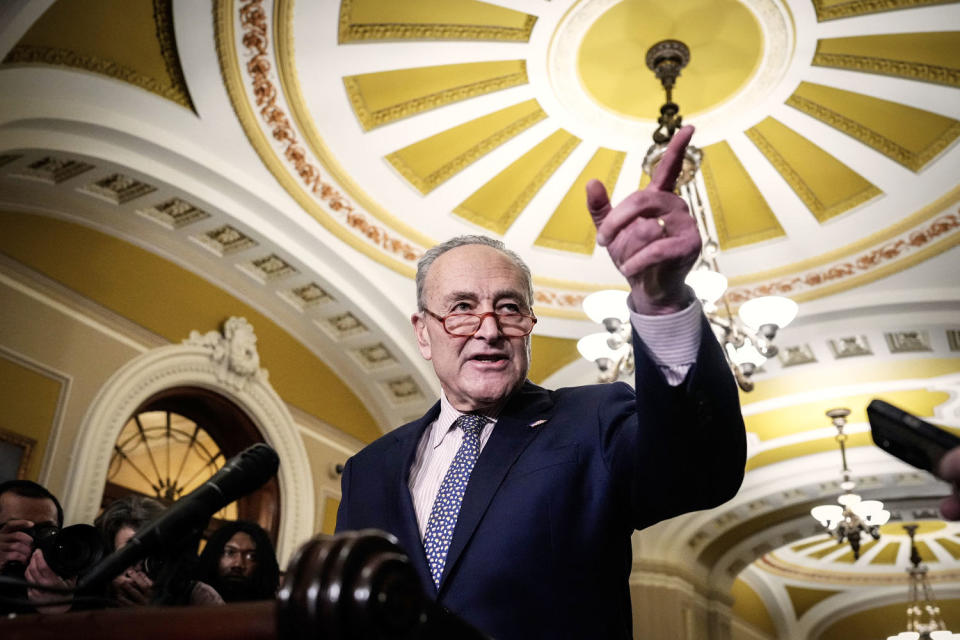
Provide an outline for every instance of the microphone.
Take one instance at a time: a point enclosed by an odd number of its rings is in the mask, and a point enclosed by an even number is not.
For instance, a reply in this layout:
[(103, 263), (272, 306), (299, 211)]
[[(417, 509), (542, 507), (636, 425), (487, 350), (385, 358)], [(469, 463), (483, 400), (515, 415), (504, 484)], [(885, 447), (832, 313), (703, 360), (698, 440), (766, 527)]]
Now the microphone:
[(261, 442), (248, 448), (226, 462), (224, 466), (204, 484), (176, 502), (157, 519), (140, 530), (121, 548), (115, 551), (79, 580), (77, 590), (101, 585), (153, 551), (168, 545), (175, 545), (196, 528), (204, 525), (212, 515), (227, 505), (259, 488), (277, 473), (280, 460), (275, 450)]

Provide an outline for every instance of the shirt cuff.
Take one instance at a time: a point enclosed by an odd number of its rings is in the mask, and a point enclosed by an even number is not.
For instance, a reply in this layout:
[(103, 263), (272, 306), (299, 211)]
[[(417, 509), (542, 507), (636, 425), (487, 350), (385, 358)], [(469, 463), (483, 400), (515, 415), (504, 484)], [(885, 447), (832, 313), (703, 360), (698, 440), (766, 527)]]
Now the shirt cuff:
[(649, 353), (660, 367), (688, 367), (695, 363), (701, 340), (701, 304), (695, 299), (684, 309), (669, 315), (642, 315), (630, 309), (630, 318), (632, 326), (643, 341)]

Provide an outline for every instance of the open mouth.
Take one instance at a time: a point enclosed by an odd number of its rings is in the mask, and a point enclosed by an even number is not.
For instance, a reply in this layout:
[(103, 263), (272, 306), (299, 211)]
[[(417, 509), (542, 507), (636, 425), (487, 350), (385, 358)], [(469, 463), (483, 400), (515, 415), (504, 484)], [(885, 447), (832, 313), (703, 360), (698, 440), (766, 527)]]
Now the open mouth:
[(508, 358), (502, 354), (479, 354), (471, 357), (471, 360), (477, 362), (494, 364), (506, 362)]

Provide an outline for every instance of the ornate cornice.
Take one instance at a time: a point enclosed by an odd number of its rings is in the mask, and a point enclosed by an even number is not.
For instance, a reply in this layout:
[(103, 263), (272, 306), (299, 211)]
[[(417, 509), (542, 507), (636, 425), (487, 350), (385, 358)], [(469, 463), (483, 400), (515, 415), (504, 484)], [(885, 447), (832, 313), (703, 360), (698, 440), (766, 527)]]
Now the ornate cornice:
[(922, 168), (942, 151), (960, 135), (960, 122), (955, 122), (929, 146), (917, 153), (908, 149), (879, 133), (837, 112), (806, 98), (793, 94), (785, 103), (860, 141), (900, 164), (916, 172)]
[(752, 298), (767, 295), (782, 295), (801, 301), (844, 290), (873, 280), (895, 270), (899, 270), (938, 254), (960, 243), (960, 209), (941, 215), (861, 253), (826, 265), (813, 268), (801, 273), (767, 281), (753, 286), (730, 287), (726, 294), (731, 304), (738, 305)]
[(960, 69), (909, 61), (889, 59), (850, 54), (822, 53), (818, 51), (814, 56), (812, 64), (816, 66), (830, 67), (899, 77), (955, 87), (960, 87)]
[[(236, 17), (233, 0), (220, 0), (215, 6), (217, 51), (225, 84), (236, 114), (249, 140), (268, 169), (287, 192), (330, 232), (349, 245), (388, 267), (407, 276), (413, 276), (413, 265), (423, 250), (381, 225), (372, 221), (331, 183), (325, 180), (319, 168), (310, 159), (286, 113), (273, 76), (273, 64), (270, 54), (270, 31), (262, 0), (249, 0), (238, 7)], [(235, 17), (239, 19), (242, 30), (241, 42), (249, 59), (245, 65), (246, 80), (241, 76), (234, 25)], [(258, 116), (270, 132), (270, 136), (282, 149), (281, 161), (270, 140), (261, 129)], [(254, 110), (247, 96), (245, 82), (249, 82), (250, 91), (258, 110)], [(288, 165), (297, 178), (292, 177)]]

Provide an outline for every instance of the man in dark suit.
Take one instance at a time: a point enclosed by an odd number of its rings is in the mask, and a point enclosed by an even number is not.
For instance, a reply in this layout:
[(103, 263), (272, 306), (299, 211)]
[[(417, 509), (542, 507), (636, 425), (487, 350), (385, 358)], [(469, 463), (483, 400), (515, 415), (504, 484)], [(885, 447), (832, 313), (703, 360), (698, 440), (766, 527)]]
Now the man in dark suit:
[(650, 185), (613, 209), (602, 184), (593, 180), (587, 187), (588, 207), (598, 228), (598, 238), (629, 283), (636, 364), (636, 392), (623, 382), (549, 391), (526, 381), (533, 324), (531, 274), (519, 257), (488, 238), (467, 235), (430, 249), (417, 266), (418, 312), (411, 317), (422, 355), (432, 362), (442, 390), (441, 400), (425, 416), (377, 440), (346, 462), (337, 530), (379, 528), (396, 535), (420, 574), (424, 588), (438, 602), (494, 638), (631, 638), (632, 628), (628, 580), (632, 563), (631, 532), (688, 511), (713, 507), (733, 497), (743, 478), (746, 439), (735, 386), (718, 344), (683, 279), (698, 256), (701, 241), (695, 223), (673, 188), (692, 130), (688, 126), (676, 135)]

